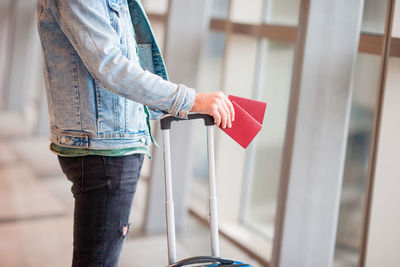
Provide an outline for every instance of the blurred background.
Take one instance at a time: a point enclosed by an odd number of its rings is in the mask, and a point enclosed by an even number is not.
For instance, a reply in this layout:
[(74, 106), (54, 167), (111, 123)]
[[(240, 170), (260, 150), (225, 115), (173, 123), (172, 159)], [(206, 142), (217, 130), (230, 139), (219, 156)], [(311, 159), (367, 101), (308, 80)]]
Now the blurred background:
[[(216, 131), (216, 154), (222, 256), (237, 258), (257, 266), (271, 266), (280, 182), (286, 163), (283, 156), (287, 133), (289, 110), (300, 58), (308, 54), (301, 52), (302, 30), (314, 22), (306, 16), (313, 1), (297, 0), (212, 0), (205, 1), (161, 0), (142, 0), (173, 81), (185, 83), (201, 92), (221, 90), (227, 93), (260, 100), (268, 103), (263, 129), (247, 150), (241, 148), (220, 131)], [(48, 119), (43, 78), (40, 46), (35, 23), (35, 0), (0, 0), (0, 266), (69, 266), (72, 258), (72, 235), (73, 201), (69, 183), (61, 172), (56, 157), (48, 148)], [(341, 267), (360, 266), (400, 266), (400, 261), (390, 261), (394, 264), (374, 265), (367, 255), (368, 241), (366, 237), (370, 231), (388, 231), (398, 236), (398, 230), (390, 227), (400, 222), (398, 217), (392, 218), (381, 195), (400, 195), (390, 190), (400, 176), (396, 163), (379, 172), (378, 162), (393, 162), (399, 156), (395, 151), (398, 126), (400, 80), (400, 3), (393, 0), (364, 0), (362, 7), (361, 29), (355, 39), (359, 42), (349, 86), (352, 90), (344, 162), (337, 222), (333, 266)], [(207, 229), (208, 180), (205, 130), (200, 122), (194, 122), (187, 127), (190, 134), (183, 141), (173, 140), (173, 154), (184, 153), (186, 170), (177, 175), (180, 186), (174, 185), (177, 196), (178, 240), (178, 257), (209, 253), (209, 239)], [(132, 227), (123, 249), (120, 266), (165, 266), (167, 257), (163, 215), (162, 156), (159, 149), (153, 148), (154, 160), (146, 160), (131, 215)], [(162, 142), (158, 126), (154, 121), (153, 126), (157, 141)], [(197, 42), (177, 39), (181, 34), (187, 34)], [(389, 226), (379, 221), (374, 225), (374, 215), (379, 219), (386, 216)], [(376, 257), (393, 257), (400, 260), (395, 253), (383, 256), (376, 252)], [(383, 152), (378, 151), (378, 140), (388, 137), (382, 142)], [(370, 251), (377, 249), (385, 244), (375, 243)], [(374, 186), (383, 186), (375, 194), (373, 199)], [(395, 206), (396, 199), (390, 198), (389, 202)], [(183, 129), (178, 129), (176, 134), (179, 138)], [(374, 206), (374, 200), (379, 200), (381, 204)], [(326, 47), (327, 54), (333, 48)], [(317, 62), (323, 68), (325, 62)], [(184, 71), (186, 65), (191, 73)], [(192, 15), (194, 22), (188, 22)]]

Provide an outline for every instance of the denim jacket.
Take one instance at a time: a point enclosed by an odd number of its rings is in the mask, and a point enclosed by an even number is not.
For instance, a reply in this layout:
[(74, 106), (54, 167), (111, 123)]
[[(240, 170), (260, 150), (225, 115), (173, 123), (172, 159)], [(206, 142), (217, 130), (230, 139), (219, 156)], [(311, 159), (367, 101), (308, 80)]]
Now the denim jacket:
[(50, 141), (61, 146), (94, 149), (113, 149), (144, 146), (149, 144), (148, 108), (155, 114), (167, 113), (186, 118), (195, 98), (195, 90), (184, 85), (169, 82), (166, 69), (147, 17), (139, 0), (37, 0), (37, 23), (39, 35), (41, 40), (47, 99), (50, 118)]

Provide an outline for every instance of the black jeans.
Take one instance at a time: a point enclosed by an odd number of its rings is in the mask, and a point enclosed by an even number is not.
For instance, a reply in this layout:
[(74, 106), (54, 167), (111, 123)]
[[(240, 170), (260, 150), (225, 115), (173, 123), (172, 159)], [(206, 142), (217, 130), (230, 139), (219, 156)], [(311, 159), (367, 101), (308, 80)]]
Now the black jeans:
[(117, 267), (122, 246), (130, 225), (128, 222), (132, 203), (144, 158), (144, 154), (134, 154), (129, 156), (115, 157), (98, 156), (64, 157), (58, 156), (59, 163), (68, 180), (72, 182), (71, 190), (75, 201), (74, 209), (73, 252), (73, 267), (83, 266), (86, 267), (97, 266)]

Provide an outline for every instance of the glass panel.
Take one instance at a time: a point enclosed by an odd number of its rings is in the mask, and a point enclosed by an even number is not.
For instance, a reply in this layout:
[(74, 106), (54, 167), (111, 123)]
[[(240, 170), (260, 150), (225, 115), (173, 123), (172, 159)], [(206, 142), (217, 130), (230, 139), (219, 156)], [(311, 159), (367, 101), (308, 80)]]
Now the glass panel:
[(222, 68), (222, 64), (225, 46), (225, 33), (221, 32), (211, 31), (208, 36), (208, 38), (202, 59), (201, 58), (200, 66), (198, 86), (198, 90), (203, 91), (201, 92), (216, 90), (219, 88), (221, 81)]
[[(225, 45), (225, 34), (221, 32), (210, 32), (208, 38), (202, 59), (201, 58), (197, 90), (200, 92), (208, 92), (220, 89), (223, 57)], [(205, 204), (208, 197), (208, 170), (206, 138), (206, 134), (203, 123), (200, 121), (198, 122), (194, 122), (194, 132), (199, 133), (193, 135), (194, 141), (194, 148), (193, 187), (193, 195), (202, 199)]]
[(249, 0), (231, 0), (232, 7), (231, 14), (231, 20), (234, 22), (245, 23), (260, 24), (262, 19), (262, 13), (264, 1), (262, 0), (251, 0), (251, 5)]
[(362, 32), (367, 33), (377, 34), (381, 35), (384, 34), (387, 3), (389, 2), (386, 0), (365, 0), (363, 13), (362, 28)]
[[(246, 155), (245, 150), (228, 136), (220, 130), (216, 129), (216, 158), (217, 162), (216, 169), (219, 207), (224, 207), (219, 210), (220, 219), (221, 223), (238, 223), (240, 211), (243, 177)], [(226, 60), (223, 79), (224, 85), (224, 90), (227, 95), (231, 94), (251, 98), (254, 85), (254, 79), (256, 67), (257, 51), (258, 39), (250, 36), (234, 34), (229, 38), (228, 49), (226, 52)]]
[(265, 18), (266, 23), (271, 24), (290, 25), (297, 26), (298, 24), (300, 5), (301, 0), (267, 0), (266, 15), (266, 20)]
[[(226, 135), (217, 129), (215, 131), (217, 171), (217, 182), (219, 206), (224, 207), (219, 213), (221, 221), (237, 221), (240, 210), (240, 197), (238, 197), (232, 200), (232, 192), (236, 192), (240, 195), (243, 176), (245, 157), (245, 153), (243, 149)], [(225, 94), (233, 94), (246, 97), (250, 97), (252, 93), (255, 67), (256, 63), (257, 39), (243, 35), (233, 35), (230, 40), (229, 50), (227, 51), (226, 74), (225, 81), (227, 90)], [(222, 77), (222, 68), (225, 44), (225, 34), (218, 32), (211, 32), (209, 35), (203, 59), (200, 67), (198, 87), (199, 91), (206, 91), (221, 90), (220, 86)], [(194, 134), (194, 154), (195, 156), (194, 161), (192, 195), (205, 201), (208, 197), (208, 179), (206, 149), (206, 141), (204, 127), (201, 123), (194, 122), (194, 131), (199, 134)], [(230, 193), (223, 193), (227, 189)], [(245, 68), (242, 66), (250, 66)], [(225, 186), (229, 183), (229, 187)]]
[(240, 34), (232, 34), (230, 39), (228, 51), (227, 50), (226, 67), (224, 81), (225, 83), (226, 93), (251, 98), (254, 84), (254, 75), (256, 66), (258, 39), (254, 37)]
[(143, 6), (146, 11), (146, 12), (160, 14), (165, 14), (167, 13), (168, 5), (169, 0), (142, 0)]
[(263, 39), (261, 42), (261, 64), (259, 72), (260, 79), (257, 99), (267, 102), (267, 109), (263, 129), (257, 137), (248, 154), (251, 158), (248, 168), (248, 186), (249, 190), (248, 195), (247, 205), (245, 206), (244, 219), (247, 224), (270, 238), (273, 238), (274, 221), (277, 195), (281, 164), (281, 157), (285, 132), (288, 106), (291, 83), (294, 54), (294, 44), (285, 43)]
[(380, 69), (380, 56), (360, 53), (357, 58), (353, 84), (354, 88), (352, 102), (349, 133), (348, 137), (346, 158), (340, 212), (336, 245), (335, 266), (357, 266), (359, 253), (365, 195), (367, 183), (367, 175), (369, 159), (369, 155), (376, 103), (376, 98), (378, 86)]
[(222, 19), (227, 19), (228, 17), (229, 4), (229, 0), (213, 0), (212, 12), (212, 16), (213, 18)]

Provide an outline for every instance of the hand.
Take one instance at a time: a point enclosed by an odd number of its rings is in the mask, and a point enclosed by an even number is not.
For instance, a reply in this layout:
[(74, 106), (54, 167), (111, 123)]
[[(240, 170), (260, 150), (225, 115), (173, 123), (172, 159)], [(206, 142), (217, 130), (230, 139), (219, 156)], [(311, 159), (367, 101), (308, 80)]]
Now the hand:
[(213, 116), (217, 126), (220, 126), (225, 129), (226, 127), (231, 128), (234, 120), (235, 115), (234, 108), (230, 100), (225, 96), (223, 92), (217, 91), (218, 92), (204, 93), (197, 93), (191, 111), (199, 113), (206, 114)]

